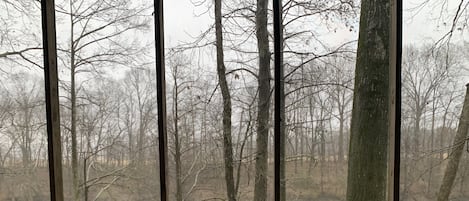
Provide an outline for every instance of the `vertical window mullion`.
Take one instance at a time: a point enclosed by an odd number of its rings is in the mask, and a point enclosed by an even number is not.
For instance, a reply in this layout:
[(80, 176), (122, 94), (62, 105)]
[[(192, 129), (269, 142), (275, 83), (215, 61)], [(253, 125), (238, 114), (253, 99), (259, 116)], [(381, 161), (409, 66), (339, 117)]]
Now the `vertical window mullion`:
[(395, 32), (396, 36), (395, 43), (396, 41), (395, 58), (396, 62), (395, 77), (395, 113), (395, 125), (394, 148), (394, 181), (393, 185), (394, 187), (393, 192), (389, 192), (394, 195), (393, 201), (399, 201), (400, 175), (400, 159), (401, 137), (401, 86), (402, 52), (402, 8), (402, 0), (395, 0), (395, 12), (396, 16), (394, 16), (396, 21)]
[(160, 182), (160, 195), (161, 201), (166, 201), (168, 193), (167, 172), (167, 128), (166, 105), (165, 75), (164, 42), (164, 34), (163, 11), (163, 0), (154, 0), (154, 12), (155, 18), (154, 22), (155, 30), (156, 62), (157, 96), (158, 124), (158, 142), (159, 146)]
[(389, 62), (390, 60), (390, 71), (389, 76), (391, 90), (390, 91), (390, 116), (389, 120), (390, 126), (389, 134), (390, 138), (389, 140), (388, 175), (388, 201), (399, 201), (400, 167), (400, 144), (401, 134), (400, 130), (401, 110), (401, 66), (402, 32), (402, 0), (391, 0), (391, 12), (390, 55)]
[(42, 0), (41, 4), (42, 26), (43, 40), (45, 87), (46, 111), (47, 129), (48, 151), (49, 171), (50, 193), (51, 201), (64, 201), (63, 190), (62, 163), (60, 127), (59, 99), (58, 88), (57, 54), (56, 41), (55, 12), (55, 5), (54, 0)]
[(274, 27), (274, 85), (275, 89), (274, 102), (275, 105), (274, 110), (274, 201), (281, 201), (281, 187), (282, 183), (281, 178), (281, 169), (281, 154), (282, 144), (281, 140), (283, 121), (281, 114), (282, 105), (283, 88), (283, 73), (282, 42), (283, 38), (282, 37), (282, 0), (273, 0), (273, 9), (274, 17), (273, 21)]

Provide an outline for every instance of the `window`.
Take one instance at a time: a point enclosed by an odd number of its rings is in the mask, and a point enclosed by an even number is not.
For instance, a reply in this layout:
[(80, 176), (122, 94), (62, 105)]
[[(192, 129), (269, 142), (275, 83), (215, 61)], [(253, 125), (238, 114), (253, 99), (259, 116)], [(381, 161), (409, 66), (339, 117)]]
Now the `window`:
[(41, 55), (42, 44), (33, 30), (40, 30), (40, 18), (29, 18), (35, 15), (40, 15), (40, 10), (36, 9), (31, 5), (25, 5), (19, 6), (16, 1), (9, 4), (2, 2), (0, 6), (1, 13), (0, 44), (0, 94), (0, 139), (0, 200), (50, 200), (49, 187), (49, 178), (47, 150), (46, 109), (44, 90), (44, 77), (40, 68), (44, 62)]
[[(466, 184), (468, 181), (467, 176), (468, 152), (462, 153), (466, 146), (467, 136), (464, 130), (464, 113), (461, 112), (465, 103), (467, 76), (467, 63), (464, 59), (467, 51), (467, 41), (465, 37), (467, 30), (462, 27), (467, 21), (461, 17), (467, 15), (465, 4), (460, 2), (422, 1), (418, 3), (404, 2), (404, 27), (402, 73), (402, 116), (401, 179), (400, 200), (449, 200), (468, 200)], [(439, 7), (443, 2), (446, 8)], [(456, 137), (458, 132), (461, 138)]]
[[(0, 59), (6, 67), (15, 66), (14, 70), (6, 71), (1, 68), (4, 98), (0, 99), (1, 143), (8, 146), (0, 149), (1, 170), (13, 170), (16, 160), (24, 162), (24, 137), (18, 142), (5, 133), (19, 126), (16, 120), (29, 119), (23, 131), (35, 132), (35, 139), (28, 144), (35, 165), (26, 171), (32, 187), (25, 187), (23, 191), (32, 193), (30, 197), (14, 197), (19, 190), (5, 190), (13, 181), (1, 179), (0, 199), (45, 200), (49, 195), (51, 200), (308, 200), (428, 200), (467, 199), (467, 154), (462, 151), (467, 138), (458, 119), (463, 106), (465, 63), (462, 55), (466, 54), (464, 39), (467, 3), (412, 0), (403, 5), (400, 0), (376, 2), (352, 0), (313, 1), (309, 0), (256, 0), (172, 1), (144, 1), (46, 0), (39, 2), (0, 0), (5, 11), (0, 17), (5, 28), (0, 28)], [(39, 98), (34, 107), (24, 106), (24, 117), (16, 117), (10, 104), (21, 106), (21, 95)], [(42, 10), (44, 61), (39, 61), (41, 49), (30, 45), (42, 43), (38, 33), (39, 6)], [(46, 119), (41, 121), (41, 95), (41, 89), (45, 87)], [(45, 85), (32, 83), (44, 68)], [(418, 32), (432, 26), (441, 32)], [(14, 80), (10, 73), (26, 71)], [(439, 8), (437, 19), (430, 13)], [(44, 193), (50, 180), (50, 194)], [(34, 114), (32, 119), (26, 118), (26, 113)], [(29, 83), (20, 81), (31, 76)], [(14, 39), (22, 34), (29, 37)]]

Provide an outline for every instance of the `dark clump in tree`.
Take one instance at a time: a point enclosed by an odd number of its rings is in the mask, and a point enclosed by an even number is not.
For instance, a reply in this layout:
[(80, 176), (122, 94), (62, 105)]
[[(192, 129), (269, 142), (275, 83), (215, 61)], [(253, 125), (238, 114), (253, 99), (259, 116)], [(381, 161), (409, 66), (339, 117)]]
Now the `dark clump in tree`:
[(454, 139), (452, 149), (448, 158), (448, 162), (440, 189), (438, 195), (437, 201), (448, 201), (456, 176), (461, 158), (464, 150), (465, 143), (467, 139), (469, 126), (469, 84), (467, 84), (466, 94), (462, 110), (458, 127), (457, 133)]
[(389, 100), (390, 88), (389, 83), (390, 53), (390, 1), (384, 0), (363, 0), (361, 6), (360, 28), (357, 55), (352, 116), (349, 156), (348, 178), (347, 189), (347, 201), (386, 201), (388, 147), (389, 109)]

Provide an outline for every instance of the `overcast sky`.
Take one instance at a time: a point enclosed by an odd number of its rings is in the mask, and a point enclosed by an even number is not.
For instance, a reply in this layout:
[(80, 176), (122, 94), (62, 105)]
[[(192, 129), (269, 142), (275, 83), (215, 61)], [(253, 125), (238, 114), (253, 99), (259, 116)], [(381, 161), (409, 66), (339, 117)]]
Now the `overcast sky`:
[[(196, 35), (209, 27), (213, 20), (211, 18), (213, 12), (213, 8), (207, 11), (210, 16), (206, 14), (199, 16), (195, 16), (207, 10), (207, 4), (197, 7), (193, 5), (194, 0), (171, 0), (165, 2), (165, 32), (168, 45), (174, 45), (179, 41), (183, 41), (190, 40), (190, 35)], [(439, 20), (439, 15), (441, 8), (435, 5), (430, 4), (418, 12), (414, 8), (422, 2), (422, 0), (404, 0), (404, 18), (403, 31), (404, 43), (421, 43), (425, 41), (434, 41), (438, 39), (449, 29), (450, 21), (448, 18)], [(331, 37), (332, 40), (336, 40), (347, 39), (356, 37), (356, 35), (344, 29), (339, 31), (335, 36)], [(459, 32), (454, 37), (461, 39), (466, 39), (469, 35), (467, 31), (463, 33)], [(448, 10), (455, 9), (457, 1), (449, 0)], [(446, 21), (447, 25), (443, 26)], [(434, 2), (439, 0), (433, 0)]]

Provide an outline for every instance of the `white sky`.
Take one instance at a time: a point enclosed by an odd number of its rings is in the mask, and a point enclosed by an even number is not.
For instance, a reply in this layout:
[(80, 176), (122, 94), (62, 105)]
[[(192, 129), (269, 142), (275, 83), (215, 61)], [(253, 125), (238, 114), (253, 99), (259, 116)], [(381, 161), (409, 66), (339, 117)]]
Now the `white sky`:
[[(191, 3), (191, 0), (167, 0), (164, 5), (165, 13), (165, 35), (168, 47), (177, 43), (177, 41), (181, 41), (190, 40), (190, 35), (194, 36), (205, 30), (209, 27), (213, 20), (206, 14), (199, 16), (195, 16), (207, 9), (207, 3), (197, 8)], [(413, 8), (423, 1), (421, 0), (404, 0), (404, 16), (403, 33), (404, 43), (417, 43), (434, 41), (440, 38), (449, 28), (450, 19), (438, 20), (440, 7), (431, 5), (433, 4), (428, 5), (418, 13)], [(340, 30), (338, 34), (334, 37), (338, 40), (341, 38), (352, 38), (357, 36), (349, 33), (347, 30)], [(465, 33), (459, 32), (455, 33), (455, 38), (467, 40), (469, 36), (467, 29)], [(449, 0), (449, 11), (456, 6), (457, 1)], [(207, 14), (213, 16), (211, 7)], [(442, 25), (446, 22), (447, 26)]]
[[(450, 28), (453, 16), (456, 8), (459, 1), (452, 0), (448, 0), (448, 8), (443, 10), (449, 13), (443, 13), (447, 16), (443, 18), (440, 18), (441, 4), (435, 4), (438, 2), (443, 2), (443, 0), (433, 0), (420, 11), (415, 8), (424, 0), (403, 0), (404, 5), (403, 34), (404, 43), (412, 43), (412, 44), (424, 42), (431, 42), (440, 39)], [(467, 29), (463, 32), (459, 31), (454, 33), (454, 38), (456, 42), (462, 40), (467, 41), (469, 34)]]
[[(164, 2), (165, 22), (165, 29), (166, 47), (173, 47), (182, 41), (186, 42), (193, 41), (192, 36), (196, 36), (207, 29), (213, 22), (213, 7), (206, 7), (211, 5), (212, 0), (206, 0), (206, 3), (198, 7), (194, 6), (192, 2), (204, 0), (167, 0)], [(449, 18), (441, 20), (438, 18), (441, 8), (433, 5), (429, 5), (419, 12), (410, 9), (425, 0), (403, 0), (404, 4), (404, 22), (403, 26), (404, 44), (421, 44), (424, 42), (433, 42), (441, 37), (449, 28), (450, 20)], [(322, 37), (330, 44), (338, 44), (358, 38), (356, 32), (351, 32), (345, 28), (339, 30), (335, 33), (328, 34)], [(465, 32), (456, 32), (454, 38), (458, 40), (462, 39), (466, 41), (469, 36), (469, 29), (466, 29)], [(448, 10), (450, 11), (455, 8), (458, 1), (453, 0), (449, 0)], [(152, 39), (153, 35), (151, 31), (147, 37)], [(443, 0), (429, 0), (433, 2), (438, 2)], [(445, 21), (448, 25), (444, 26)]]
[[(417, 45), (427, 43), (433, 43), (442, 37), (450, 28), (453, 16), (456, 8), (459, 1), (449, 0), (446, 9), (442, 9), (448, 13), (443, 13), (445, 17), (440, 17), (442, 8), (441, 5), (442, 0), (431, 0), (423, 9), (417, 10), (416, 6), (427, 0), (403, 0), (404, 5), (403, 22), (403, 40), (404, 46), (408, 44)], [(196, 36), (209, 27), (213, 22), (213, 8), (207, 8), (207, 3), (197, 8), (190, 2), (195, 0), (167, 0), (164, 7), (165, 11), (165, 27), (166, 47), (170, 47), (175, 45), (180, 41), (192, 41), (191, 36)], [(357, 33), (349, 31), (345, 28), (336, 32), (327, 34), (324, 38), (328, 44), (340, 44), (357, 38)], [(461, 44), (461, 41), (468, 42), (469, 36), (469, 29), (465, 28), (464, 31), (456, 31), (453, 36), (453, 42)], [(469, 81), (469, 75), (461, 78), (463, 83)], [(208, 14), (195, 16), (208, 9)], [(469, 61), (466, 64), (469, 70)], [(210, 2), (213, 0), (205, 0)]]
[(202, 11), (206, 6), (201, 6), (196, 8), (191, 2), (191, 0), (170, 0), (164, 2), (164, 12), (165, 30), (166, 46), (174, 45), (179, 41), (184, 41), (191, 40), (191, 36), (196, 36), (203, 31), (210, 27), (213, 20), (209, 17), (213, 16), (211, 10), (208, 11), (210, 15), (204, 14), (196, 17), (197, 13), (193, 10), (198, 10)]

